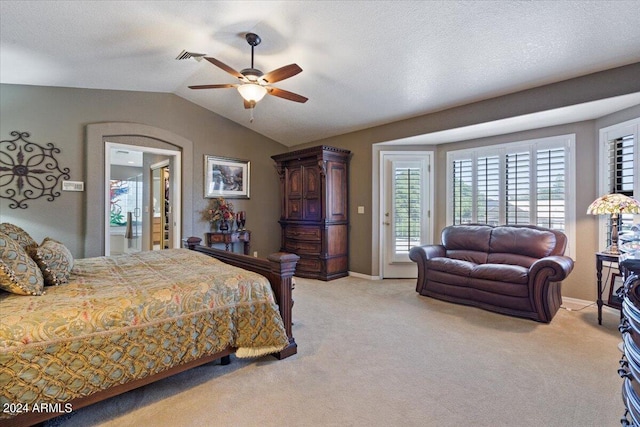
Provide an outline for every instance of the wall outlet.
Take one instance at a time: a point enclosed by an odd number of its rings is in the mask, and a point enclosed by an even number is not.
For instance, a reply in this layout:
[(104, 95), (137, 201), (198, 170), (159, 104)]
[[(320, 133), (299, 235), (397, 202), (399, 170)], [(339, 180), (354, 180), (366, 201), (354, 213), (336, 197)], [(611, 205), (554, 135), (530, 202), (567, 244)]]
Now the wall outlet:
[(255, 251), (253, 252), (253, 256), (257, 258), (258, 257), (258, 253), (259, 252)]
[(357, 213), (360, 214), (364, 214), (365, 212), (365, 207), (363, 206), (358, 206), (357, 209)]

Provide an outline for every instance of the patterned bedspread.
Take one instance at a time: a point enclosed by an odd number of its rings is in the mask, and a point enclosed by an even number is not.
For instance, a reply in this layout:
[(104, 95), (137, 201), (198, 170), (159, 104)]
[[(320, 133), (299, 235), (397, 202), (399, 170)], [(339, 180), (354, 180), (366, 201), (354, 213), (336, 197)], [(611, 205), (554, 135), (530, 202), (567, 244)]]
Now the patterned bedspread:
[[(260, 275), (228, 265), (205, 255), (184, 248), (110, 257), (101, 257), (76, 260), (69, 284), (47, 287), (44, 296), (25, 296), (1, 293), (0, 301), (0, 405), (19, 403), (35, 404), (64, 402), (136, 379), (142, 378), (219, 351), (229, 346), (238, 347), (237, 356), (257, 356), (275, 352), (287, 347), (288, 339), (269, 282)], [(1, 419), (10, 414), (0, 414)]]

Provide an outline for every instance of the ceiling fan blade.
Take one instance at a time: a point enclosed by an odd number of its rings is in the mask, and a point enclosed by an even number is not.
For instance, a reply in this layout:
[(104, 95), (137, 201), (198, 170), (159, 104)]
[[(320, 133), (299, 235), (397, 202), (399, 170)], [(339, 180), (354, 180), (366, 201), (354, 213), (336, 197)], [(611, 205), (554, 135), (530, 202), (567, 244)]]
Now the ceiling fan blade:
[(238, 84), (211, 84), (209, 85), (203, 85), (187, 86), (191, 89), (206, 89), (225, 88), (234, 88), (238, 86)]
[(289, 100), (301, 103), (305, 103), (309, 98), (284, 90), (272, 87), (267, 87), (267, 92), (271, 95), (275, 96)]
[(218, 67), (235, 77), (241, 80), (246, 81), (246, 79), (244, 75), (218, 60), (214, 58), (210, 57), (205, 57), (205, 59), (214, 65)]
[(297, 64), (290, 64), (267, 73), (261, 77), (261, 81), (262, 80), (269, 84), (277, 82), (291, 77), (303, 71)]

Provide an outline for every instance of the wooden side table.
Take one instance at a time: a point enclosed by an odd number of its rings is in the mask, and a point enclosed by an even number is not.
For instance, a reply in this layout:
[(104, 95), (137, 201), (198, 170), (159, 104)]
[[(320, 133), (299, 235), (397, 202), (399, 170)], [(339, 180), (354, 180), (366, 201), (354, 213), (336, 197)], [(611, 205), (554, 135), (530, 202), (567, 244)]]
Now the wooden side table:
[(602, 252), (596, 252), (596, 262), (597, 284), (597, 296), (598, 318), (598, 324), (601, 325), (602, 323), (602, 307), (604, 304), (602, 297), (603, 290), (602, 275), (603, 262), (615, 262), (617, 265), (619, 261), (619, 254), (606, 253)]
[(215, 244), (225, 244), (225, 251), (234, 251), (235, 243), (243, 242), (243, 251), (244, 255), (250, 255), (250, 240), (251, 232), (248, 230), (236, 231), (222, 232), (205, 232), (205, 238), (206, 246), (211, 247)]

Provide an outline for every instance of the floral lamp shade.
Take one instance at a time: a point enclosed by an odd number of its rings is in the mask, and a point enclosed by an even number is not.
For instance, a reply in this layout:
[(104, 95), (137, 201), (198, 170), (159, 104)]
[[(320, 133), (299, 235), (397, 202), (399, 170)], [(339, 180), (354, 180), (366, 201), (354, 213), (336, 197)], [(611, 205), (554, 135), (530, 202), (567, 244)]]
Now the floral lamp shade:
[(605, 252), (615, 254), (619, 253), (617, 244), (618, 238), (618, 214), (640, 214), (640, 202), (630, 197), (617, 193), (612, 193), (600, 197), (591, 203), (587, 210), (587, 214), (598, 215), (611, 215), (611, 243)]
[(640, 214), (640, 202), (630, 197), (617, 193), (609, 194), (600, 197), (591, 203), (587, 210), (587, 214), (599, 215), (610, 214), (618, 214), (622, 213), (631, 214)]

